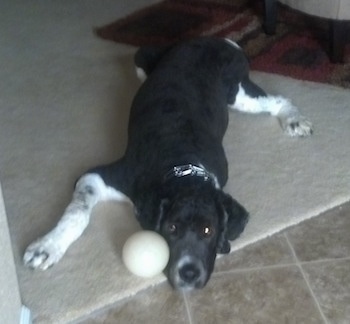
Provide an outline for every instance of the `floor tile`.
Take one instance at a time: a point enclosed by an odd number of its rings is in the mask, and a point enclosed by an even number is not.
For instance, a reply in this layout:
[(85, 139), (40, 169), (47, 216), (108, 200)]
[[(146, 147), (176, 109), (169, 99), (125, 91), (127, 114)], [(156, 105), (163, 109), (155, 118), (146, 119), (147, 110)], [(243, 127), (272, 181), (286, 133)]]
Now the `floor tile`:
[(304, 324), (323, 323), (322, 318), (299, 269), (296, 265), (277, 269), (268, 269), (253, 271), (248, 271), (244, 273), (227, 273), (215, 276), (204, 290), (197, 292), (188, 293), (187, 297), (190, 309), (193, 324), (202, 323), (210, 324), (224, 323), (241, 324), (267, 323), (271, 324), (292, 323)]
[(303, 268), (306, 274), (307, 279), (320, 305), (323, 312), (327, 318), (330, 324), (348, 324), (350, 320), (350, 260), (340, 260), (333, 262), (326, 262), (303, 264)]
[(239, 269), (254, 268), (272, 265), (287, 264), (295, 263), (295, 261), (288, 244), (283, 234), (278, 234), (248, 246), (241, 250), (236, 251), (228, 255), (225, 255), (217, 259), (215, 270), (216, 272), (227, 271), (233, 271)]
[(84, 321), (80, 322), (82, 324), (113, 324), (117, 323), (124, 324), (124, 323), (131, 324), (150, 323), (163, 324), (181, 323), (185, 324), (190, 322), (189, 321), (182, 293), (174, 291), (167, 283), (145, 290), (128, 300), (107, 310), (95, 315)]
[(350, 257), (350, 202), (341, 206), (328, 211), (322, 215), (304, 222), (295, 227), (292, 228), (286, 232), (289, 240), (293, 247), (297, 256), (300, 261), (309, 261), (327, 259)]

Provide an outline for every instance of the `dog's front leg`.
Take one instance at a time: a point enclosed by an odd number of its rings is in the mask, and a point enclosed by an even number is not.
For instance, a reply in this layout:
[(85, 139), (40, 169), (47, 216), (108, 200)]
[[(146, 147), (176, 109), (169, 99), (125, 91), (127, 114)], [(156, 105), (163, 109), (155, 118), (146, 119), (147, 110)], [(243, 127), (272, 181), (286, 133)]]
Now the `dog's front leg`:
[(72, 200), (66, 209), (62, 217), (54, 229), (28, 246), (23, 257), (25, 265), (32, 268), (45, 270), (59, 261), (73, 242), (79, 238), (89, 223), (90, 215), (93, 208), (100, 200), (104, 199), (108, 190), (101, 177), (96, 174), (87, 174), (80, 178), (76, 185)]

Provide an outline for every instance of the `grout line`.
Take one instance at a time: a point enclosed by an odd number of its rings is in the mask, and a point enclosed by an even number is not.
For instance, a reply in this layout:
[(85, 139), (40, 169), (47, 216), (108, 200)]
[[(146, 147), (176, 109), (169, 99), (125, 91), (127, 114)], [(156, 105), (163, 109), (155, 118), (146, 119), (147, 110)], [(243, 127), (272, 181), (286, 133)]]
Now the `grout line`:
[(215, 277), (219, 275), (226, 274), (236, 274), (250, 272), (262, 270), (276, 269), (293, 266), (296, 266), (296, 263), (286, 263), (284, 264), (280, 264), (265, 266), (253, 267), (247, 268), (243, 268), (232, 270), (218, 271), (212, 274), (214, 275), (211, 276)]
[(188, 300), (186, 292), (183, 290), (182, 289), (182, 293), (186, 309), (189, 322), (189, 324), (193, 324), (192, 316)]
[(322, 259), (316, 260), (305, 261), (301, 261), (297, 262), (300, 263), (302, 265), (309, 264), (326, 263), (332, 263), (340, 261), (346, 261), (350, 260), (350, 257), (345, 257), (343, 258)]
[[(324, 259), (305, 261), (299, 261), (298, 259), (293, 263), (284, 263), (272, 265), (260, 266), (256, 267), (242, 268), (231, 270), (227, 270), (217, 271), (212, 274), (212, 278), (218, 275), (227, 274), (232, 274), (263, 270), (275, 269), (293, 266), (298, 266), (307, 264), (328, 263), (332, 263), (340, 261), (346, 261), (350, 260), (350, 257), (346, 257), (344, 258)], [(294, 252), (292, 249), (292, 252), (295, 259), (295, 252)]]
[(284, 233), (284, 235), (295, 260), (305, 281), (311, 295), (314, 300), (315, 303), (324, 322), (324, 323), (328, 324), (328, 321), (322, 310), (321, 306), (310, 284), (308, 280), (305, 272), (300, 261), (299, 260), (293, 247), (286, 233)]
[(284, 232), (283, 235), (286, 241), (292, 255), (295, 262), (298, 266), (300, 266), (300, 262), (298, 257), (297, 256), (293, 246), (292, 245), (290, 241), (286, 232)]

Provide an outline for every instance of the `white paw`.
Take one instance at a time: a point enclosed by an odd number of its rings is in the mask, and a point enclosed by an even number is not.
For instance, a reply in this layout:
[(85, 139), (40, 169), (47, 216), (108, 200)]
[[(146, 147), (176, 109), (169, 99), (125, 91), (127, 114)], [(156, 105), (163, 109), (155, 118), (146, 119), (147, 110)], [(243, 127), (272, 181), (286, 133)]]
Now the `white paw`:
[(313, 132), (313, 128), (312, 123), (302, 116), (297, 116), (299, 117), (292, 117), (285, 119), (287, 120), (282, 121), (282, 126), (286, 134), (292, 137), (303, 137), (311, 135)]
[(28, 246), (25, 252), (23, 259), (25, 265), (31, 268), (36, 269), (46, 270), (52, 266), (60, 260), (64, 254), (64, 250), (56, 243), (51, 239), (43, 237), (43, 238), (37, 240)]

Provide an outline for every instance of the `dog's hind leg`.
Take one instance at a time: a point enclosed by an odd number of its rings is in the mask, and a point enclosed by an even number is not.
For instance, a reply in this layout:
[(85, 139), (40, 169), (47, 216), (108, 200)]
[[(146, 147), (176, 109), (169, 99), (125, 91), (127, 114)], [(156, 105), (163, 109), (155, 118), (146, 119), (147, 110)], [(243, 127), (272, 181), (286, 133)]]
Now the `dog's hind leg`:
[(277, 117), (284, 132), (290, 136), (295, 137), (312, 135), (312, 123), (306, 118), (300, 114), (299, 109), (292, 104), (289, 100), (281, 96), (275, 96), (266, 94), (262, 89), (255, 84), (247, 77), (238, 85), (238, 90), (234, 102), (228, 104), (230, 108), (249, 113), (269, 113), (273, 116)]
[(89, 223), (90, 215), (94, 206), (100, 201), (107, 200), (124, 200), (128, 198), (118, 191), (106, 185), (101, 176), (96, 173), (88, 173), (81, 177), (76, 184), (72, 200), (66, 209), (62, 217), (55, 227), (48, 233), (44, 236), (38, 239), (28, 246), (26, 250), (23, 258), (25, 265), (32, 268), (45, 270), (59, 261), (73, 242), (79, 238)]
[(172, 46), (146, 46), (138, 49), (135, 55), (134, 60), (136, 68), (136, 72), (138, 77), (143, 82), (147, 77), (153, 70), (156, 66), (160, 60), (168, 51)]

